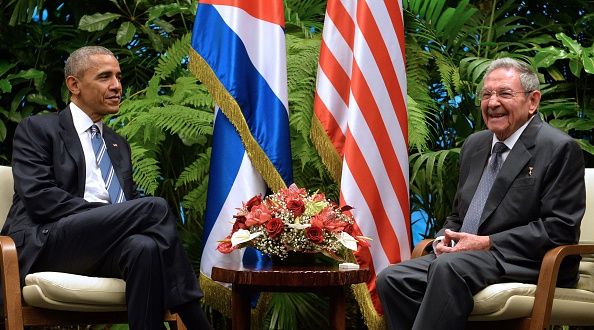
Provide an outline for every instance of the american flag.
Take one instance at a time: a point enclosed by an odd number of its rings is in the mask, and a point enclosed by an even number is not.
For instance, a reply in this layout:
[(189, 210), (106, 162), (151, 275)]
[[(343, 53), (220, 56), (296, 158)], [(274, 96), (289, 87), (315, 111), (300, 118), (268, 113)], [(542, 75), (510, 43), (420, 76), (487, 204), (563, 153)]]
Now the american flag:
[(401, 1), (353, 0), (328, 0), (319, 63), (312, 129), (312, 139), (324, 162), (341, 187), (340, 202), (354, 207), (352, 212), (363, 235), (372, 238), (370, 248), (360, 248), (355, 255), (358, 263), (372, 269), (372, 277), (366, 284), (355, 288), (355, 295), (361, 307), (368, 326), (373, 329), (381, 324), (381, 306), (375, 291), (375, 275), (389, 265), (410, 258), (410, 223), (408, 177), (409, 168), (408, 155), (404, 31)]

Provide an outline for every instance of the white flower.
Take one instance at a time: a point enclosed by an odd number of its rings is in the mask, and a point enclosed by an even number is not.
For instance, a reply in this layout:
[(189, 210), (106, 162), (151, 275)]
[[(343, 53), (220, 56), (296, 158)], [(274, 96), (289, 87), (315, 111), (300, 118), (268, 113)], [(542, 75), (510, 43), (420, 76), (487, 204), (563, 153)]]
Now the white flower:
[(356, 251), (357, 249), (357, 240), (347, 233), (345, 232), (341, 232), (339, 237), (338, 240), (342, 245), (351, 250)]
[(311, 227), (311, 224), (307, 223), (309, 224), (287, 224), (288, 227), (295, 229), (299, 229), (301, 230), (306, 228)]
[(231, 242), (233, 247), (239, 244), (250, 241), (251, 240), (262, 235), (263, 233), (262, 231), (258, 232), (252, 233), (251, 234), (249, 230), (242, 229), (238, 229), (231, 237)]

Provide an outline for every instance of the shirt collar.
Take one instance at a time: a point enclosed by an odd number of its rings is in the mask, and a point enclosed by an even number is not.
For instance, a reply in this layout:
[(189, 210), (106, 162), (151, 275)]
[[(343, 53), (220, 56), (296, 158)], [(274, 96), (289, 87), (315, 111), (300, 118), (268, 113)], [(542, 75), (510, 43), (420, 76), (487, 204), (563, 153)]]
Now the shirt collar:
[(87, 130), (94, 124), (98, 126), (101, 133), (102, 133), (102, 127), (103, 123), (101, 121), (94, 123), (88, 115), (79, 107), (71, 101), (69, 105), (73, 120), (73, 123), (76, 131), (79, 135)]
[(529, 119), (526, 123), (519, 128), (506, 139), (504, 141), (500, 141), (496, 136), (497, 135), (493, 134), (491, 151), (496, 142), (502, 142), (511, 150), (521, 135), (528, 125), (537, 114), (536, 114), (529, 118)]

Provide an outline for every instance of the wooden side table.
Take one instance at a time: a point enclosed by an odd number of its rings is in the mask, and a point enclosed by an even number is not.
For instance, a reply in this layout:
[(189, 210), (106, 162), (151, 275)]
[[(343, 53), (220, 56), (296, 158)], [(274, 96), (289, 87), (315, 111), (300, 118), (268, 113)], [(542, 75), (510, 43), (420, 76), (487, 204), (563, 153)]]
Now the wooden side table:
[(314, 292), (328, 295), (330, 299), (331, 324), (333, 329), (345, 329), (345, 303), (344, 286), (365, 282), (369, 277), (370, 273), (369, 269), (347, 270), (340, 270), (335, 266), (287, 267), (280, 267), (274, 266), (269, 269), (246, 268), (228, 269), (216, 267), (212, 268), (212, 279), (218, 281), (232, 284), (232, 329), (250, 329), (250, 298), (252, 293), (261, 292)]

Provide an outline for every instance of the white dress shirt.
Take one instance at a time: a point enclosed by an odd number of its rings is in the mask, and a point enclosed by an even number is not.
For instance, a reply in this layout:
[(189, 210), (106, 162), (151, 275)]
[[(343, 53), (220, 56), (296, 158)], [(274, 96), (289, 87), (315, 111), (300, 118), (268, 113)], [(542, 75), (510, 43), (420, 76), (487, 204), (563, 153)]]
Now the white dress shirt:
[(101, 174), (100, 168), (97, 163), (91, 140), (90, 127), (94, 124), (98, 126), (101, 133), (103, 131), (103, 124), (101, 121), (94, 123), (89, 116), (85, 113), (75, 104), (72, 102), (69, 104), (75, 129), (77, 133), (81, 143), (84, 155), (86, 175), (85, 180), (85, 189), (83, 198), (89, 202), (97, 202), (110, 203), (110, 197)]

